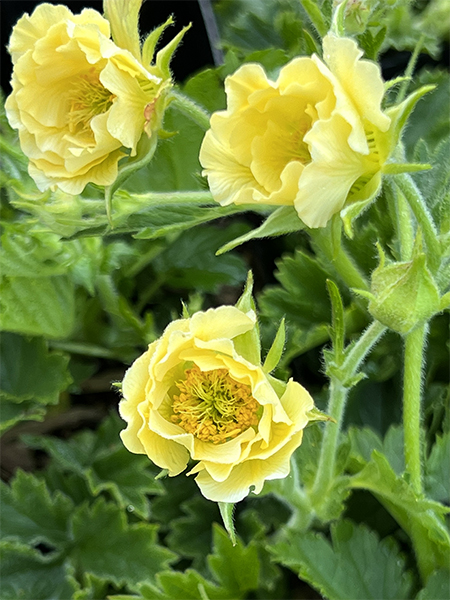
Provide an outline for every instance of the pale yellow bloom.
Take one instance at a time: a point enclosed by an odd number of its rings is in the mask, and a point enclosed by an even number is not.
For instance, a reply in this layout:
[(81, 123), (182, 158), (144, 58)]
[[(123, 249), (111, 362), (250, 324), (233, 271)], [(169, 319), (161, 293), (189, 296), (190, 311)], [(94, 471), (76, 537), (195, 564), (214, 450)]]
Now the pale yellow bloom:
[(381, 169), (392, 150), (387, 135), (391, 120), (380, 108), (384, 87), (379, 68), (375, 63), (361, 59), (362, 53), (353, 40), (328, 34), (323, 41), (323, 61), (316, 56), (296, 58), (282, 68), (276, 81), (269, 80), (259, 64), (245, 64), (226, 80), (227, 110), (212, 114), (211, 128), (206, 134), (201, 148), (200, 159), (214, 198), (223, 205), (252, 203), (276, 205), (294, 205), (300, 218), (310, 227), (321, 227), (348, 203), (366, 200), (376, 195), (381, 183)]
[(168, 326), (160, 339), (151, 344), (148, 349), (127, 371), (122, 388), (124, 398), (120, 404), (120, 415), (129, 424), (121, 435), (124, 444), (132, 452), (146, 454), (154, 463), (174, 476), (185, 470), (190, 459), (196, 462), (188, 474), (197, 474), (196, 480), (204, 496), (212, 501), (235, 502), (242, 500), (252, 487), (255, 493), (260, 493), (265, 480), (282, 478), (288, 475), (290, 456), (301, 443), (304, 428), (312, 417), (308, 414), (314, 407), (311, 397), (301, 385), (291, 379), (286, 385), (268, 376), (261, 367), (244, 357), (246, 344), (242, 338), (256, 331), (256, 318), (253, 311), (245, 312), (229, 305), (194, 314), (191, 318), (174, 321)]
[[(150, 135), (158, 127), (164, 107), (164, 96), (171, 83), (169, 70), (149, 63), (153, 56), (153, 47), (147, 65), (128, 49), (115, 44), (111, 39), (110, 23), (95, 10), (85, 9), (76, 16), (65, 6), (45, 4), (38, 5), (31, 16), (25, 14), (14, 27), (8, 47), (13, 61), (12, 92), (6, 102), (6, 112), (11, 126), (18, 130), (22, 149), (29, 159), (29, 172), (41, 190), (56, 186), (68, 193), (79, 194), (89, 181), (101, 185), (111, 185), (117, 177), (119, 159), (128, 154), (135, 155), (138, 142), (144, 130)], [(125, 12), (129, 7), (121, 0), (110, 0), (105, 3), (115, 18), (116, 26), (120, 17), (119, 8)], [(133, 5), (137, 12), (141, 3), (134, 0)]]

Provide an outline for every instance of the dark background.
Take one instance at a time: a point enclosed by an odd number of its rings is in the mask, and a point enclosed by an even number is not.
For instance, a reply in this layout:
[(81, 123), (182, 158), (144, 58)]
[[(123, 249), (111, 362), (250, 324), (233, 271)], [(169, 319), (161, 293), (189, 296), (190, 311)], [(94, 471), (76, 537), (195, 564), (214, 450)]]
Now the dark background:
[[(182, 45), (177, 51), (171, 64), (172, 69), (176, 81), (181, 82), (189, 75), (199, 70), (203, 67), (214, 65), (208, 38), (198, 0), (148, 0), (143, 3), (140, 15), (140, 32), (143, 36), (165, 21), (172, 14), (175, 19), (175, 26), (168, 27), (162, 39), (162, 45), (170, 41), (182, 27), (192, 22), (192, 28), (186, 33)], [(11, 91), (10, 80), (12, 67), (10, 58), (6, 49), (12, 29), (19, 18), (25, 13), (31, 14), (37, 5), (43, 0), (24, 1), (0, 0), (1, 33), (1, 87), (7, 96)], [(64, 4), (75, 14), (79, 13), (85, 8), (93, 8), (102, 13), (102, 0), (83, 0), (75, 1), (53, 0), (45, 0), (52, 4)]]

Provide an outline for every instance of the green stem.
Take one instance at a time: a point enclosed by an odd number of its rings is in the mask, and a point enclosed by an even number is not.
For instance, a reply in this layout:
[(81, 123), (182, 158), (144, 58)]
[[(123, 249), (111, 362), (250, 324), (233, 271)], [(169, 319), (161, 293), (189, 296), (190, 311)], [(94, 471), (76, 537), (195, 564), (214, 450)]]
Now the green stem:
[(422, 455), (420, 425), (421, 421), (421, 391), (424, 351), (426, 337), (428, 329), (427, 324), (416, 326), (405, 338), (404, 381), (403, 411), (404, 417), (404, 442), (406, 469), (410, 476), (412, 486), (417, 493), (422, 493), (422, 468), (421, 463)]
[(369, 291), (369, 285), (366, 279), (359, 269), (345, 250), (341, 242), (337, 250), (333, 246), (331, 236), (328, 228), (321, 228), (319, 229), (310, 229), (309, 233), (311, 237), (314, 249), (323, 254), (327, 260), (331, 263), (344, 283), (350, 288), (354, 288)]
[(335, 421), (326, 424), (321, 449), (318, 468), (314, 484), (311, 495), (313, 505), (316, 501), (321, 502), (328, 496), (329, 488), (334, 476), (336, 458), (337, 444), (341, 428), (347, 398), (349, 389), (345, 387), (336, 379), (332, 378), (330, 383), (329, 398), (329, 402), (327, 412)]
[(398, 253), (400, 261), (411, 261), (414, 242), (414, 230), (411, 211), (410, 207), (406, 200), (404, 195), (398, 187), (394, 186), (391, 180), (385, 179), (386, 197), (393, 213), (393, 217), (396, 221), (396, 227), (399, 243)]
[(441, 253), (440, 243), (435, 225), (426, 205), (419, 190), (410, 176), (404, 174), (395, 176), (395, 182), (406, 199), (418, 223), (422, 230), (427, 248), (427, 261), (431, 271), (436, 272), (440, 265)]
[(404, 75), (405, 79), (400, 86), (396, 100), (396, 104), (400, 104), (403, 100), (406, 94), (408, 86), (410, 83), (422, 46), (425, 39), (425, 36), (422, 34), (417, 43), (413, 52), (411, 56)]
[(327, 412), (337, 423), (326, 423), (317, 473), (312, 492), (313, 502), (321, 502), (325, 499), (334, 475), (338, 439), (342, 425), (346, 402), (350, 387), (347, 387), (346, 382), (353, 377), (371, 349), (387, 329), (384, 325), (375, 320), (364, 332), (348, 353), (339, 371), (331, 376), (329, 403)]
[(200, 126), (205, 131), (210, 128), (210, 114), (185, 95), (175, 90), (172, 90), (171, 95), (172, 105)]

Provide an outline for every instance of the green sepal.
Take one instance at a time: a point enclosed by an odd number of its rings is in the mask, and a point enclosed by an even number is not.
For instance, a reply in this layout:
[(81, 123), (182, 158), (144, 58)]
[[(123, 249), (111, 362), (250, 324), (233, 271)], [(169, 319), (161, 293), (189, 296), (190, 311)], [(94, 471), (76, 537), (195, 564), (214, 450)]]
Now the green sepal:
[(170, 62), (176, 49), (181, 41), (184, 35), (191, 27), (192, 23), (186, 26), (163, 48), (156, 54), (156, 66), (165, 78), (171, 78), (171, 74), (169, 68)]
[(143, 45), (142, 52), (142, 60), (144, 67), (148, 68), (151, 64), (153, 60), (156, 46), (160, 38), (167, 27), (175, 23), (172, 15), (170, 15), (166, 22), (159, 26), (149, 33)]
[(425, 85), (412, 93), (401, 103), (386, 110), (386, 114), (391, 118), (391, 124), (389, 130), (386, 135), (388, 139), (387, 143), (390, 148), (395, 148), (400, 139), (402, 131), (408, 118), (419, 100), (426, 94), (434, 90), (436, 86), (434, 85)]
[(345, 36), (345, 27), (344, 23), (345, 17), (345, 13), (347, 6), (349, 0), (344, 0), (339, 4), (335, 10), (332, 18), (332, 22), (330, 31), (336, 35), (336, 36), (341, 37)]
[(309, 420), (310, 424), (312, 422), (320, 421), (337, 423), (336, 422), (334, 418), (327, 414), (314, 407), (314, 408), (306, 412), (306, 415)]
[(433, 168), (431, 164), (411, 163), (405, 163), (401, 164), (397, 163), (386, 163), (382, 168), (382, 173), (385, 175), (394, 175), (403, 173), (418, 172), (429, 170)]
[(155, 480), (163, 479), (166, 478), (169, 472), (168, 469), (162, 469), (159, 474), (154, 477)]
[[(254, 327), (249, 331), (235, 337), (233, 341), (236, 351), (247, 360), (253, 364), (259, 365), (261, 361), (261, 352), (260, 335), (258, 323), (256, 322)], [(256, 312), (256, 306), (252, 295), (253, 287), (253, 275), (249, 270), (245, 287), (243, 293), (236, 304), (237, 308), (247, 314), (250, 310)]]
[(283, 318), (277, 331), (276, 335), (263, 364), (263, 369), (266, 373), (270, 373), (275, 369), (279, 362), (281, 358), (284, 349), (286, 337), (285, 324), (285, 319)]
[(448, 292), (442, 296), (440, 300), (440, 311), (442, 311), (450, 307), (450, 292)]
[(148, 164), (152, 159), (156, 150), (158, 139), (157, 135), (148, 136), (147, 134), (143, 134), (137, 146), (137, 153), (135, 157), (129, 159), (120, 166), (117, 177), (114, 183), (109, 186), (105, 187), (105, 200), (106, 212), (111, 228), (113, 227), (112, 220), (112, 200), (114, 193), (118, 190), (125, 180), (135, 172)]
[(235, 528), (233, 519), (233, 515), (235, 504), (226, 502), (218, 502), (220, 513), (226, 530), (228, 534), (233, 546), (237, 546), (237, 541)]

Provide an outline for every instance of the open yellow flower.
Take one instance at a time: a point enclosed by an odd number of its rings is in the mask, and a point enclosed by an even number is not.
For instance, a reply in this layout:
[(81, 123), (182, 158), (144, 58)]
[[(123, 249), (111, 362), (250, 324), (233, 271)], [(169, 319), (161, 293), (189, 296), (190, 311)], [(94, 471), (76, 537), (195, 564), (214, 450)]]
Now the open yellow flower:
[(321, 227), (347, 203), (366, 200), (375, 196), (381, 184), (381, 169), (391, 152), (390, 141), (386, 134), (391, 120), (380, 108), (384, 87), (379, 68), (375, 63), (361, 59), (362, 53), (353, 40), (328, 34), (323, 41), (324, 62), (316, 56), (296, 58), (282, 68), (276, 82), (269, 80), (259, 64), (245, 64), (226, 80), (227, 110), (212, 114), (210, 130), (205, 135), (200, 154), (200, 159), (214, 198), (223, 205), (251, 203), (278, 205), (294, 205), (300, 218), (310, 227)]
[[(143, 61), (130, 40), (131, 50), (112, 42), (110, 22), (93, 9), (86, 9), (76, 16), (66, 6), (45, 4), (38, 5), (31, 16), (25, 14), (14, 27), (8, 47), (13, 61), (12, 92), (6, 101), (6, 112), (11, 126), (18, 129), (21, 147), (29, 159), (29, 172), (41, 190), (56, 186), (68, 193), (79, 194), (89, 181), (101, 185), (111, 185), (117, 176), (118, 162), (125, 154), (135, 155), (138, 142), (144, 130), (150, 135), (158, 129), (165, 106), (165, 95), (171, 84), (168, 62), (174, 49), (170, 48), (169, 56), (161, 50), (155, 64), (151, 64), (156, 39), (152, 38), (147, 49), (147, 62)], [(104, 5), (111, 11), (117, 29), (123, 16), (133, 8), (136, 19), (135, 26), (137, 36), (137, 17), (141, 1), (107, 0)], [(157, 60), (160, 53), (164, 60)]]
[(131, 452), (147, 454), (154, 463), (174, 476), (184, 471), (190, 458), (197, 462), (188, 474), (197, 474), (196, 480), (204, 497), (217, 502), (236, 502), (242, 500), (253, 486), (255, 494), (260, 492), (266, 479), (275, 479), (287, 476), (291, 454), (301, 443), (304, 428), (312, 417), (309, 413), (314, 407), (311, 397), (301, 385), (291, 379), (286, 385), (268, 376), (260, 366), (244, 357), (248, 349), (248, 336), (256, 335), (256, 316), (252, 310), (245, 312), (234, 306), (222, 306), (171, 323), (164, 332), (130, 368), (125, 375), (122, 388), (124, 398), (119, 407), (121, 416), (129, 424), (121, 435), (124, 444)]

